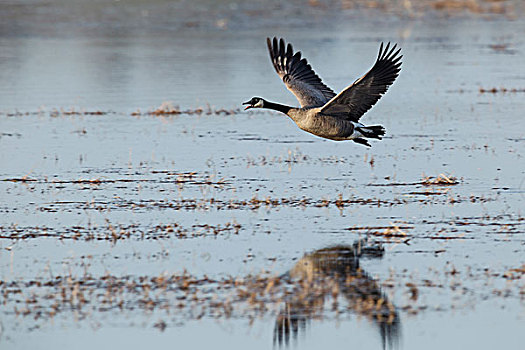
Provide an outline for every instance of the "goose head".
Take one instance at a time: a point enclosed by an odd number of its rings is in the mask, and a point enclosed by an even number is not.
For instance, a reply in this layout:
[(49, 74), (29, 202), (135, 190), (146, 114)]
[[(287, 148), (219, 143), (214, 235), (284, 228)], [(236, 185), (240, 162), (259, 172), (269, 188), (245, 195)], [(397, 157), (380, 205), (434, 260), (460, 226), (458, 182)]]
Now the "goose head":
[(252, 108), (263, 108), (266, 101), (263, 99), (259, 97), (253, 97), (252, 99), (248, 101), (243, 103), (243, 105), (247, 105), (245, 108), (245, 110)]

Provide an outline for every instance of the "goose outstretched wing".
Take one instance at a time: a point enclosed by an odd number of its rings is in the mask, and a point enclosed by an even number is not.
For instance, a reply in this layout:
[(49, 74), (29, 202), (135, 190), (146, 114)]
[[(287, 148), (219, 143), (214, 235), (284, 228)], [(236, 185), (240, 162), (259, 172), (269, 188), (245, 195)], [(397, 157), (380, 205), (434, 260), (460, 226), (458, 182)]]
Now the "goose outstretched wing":
[(399, 55), (401, 48), (396, 51), (397, 45), (394, 45), (390, 50), (390, 43), (388, 43), (383, 51), (383, 43), (381, 43), (377, 59), (373, 67), (364, 75), (325, 104), (321, 109), (321, 113), (332, 115), (340, 118), (357, 122), (363, 114), (367, 112), (382, 96), (397, 77), (400, 71), (402, 55)]
[(320, 107), (336, 95), (332, 89), (325, 85), (317, 74), (313, 70), (305, 58), (301, 58), (301, 52), (293, 53), (293, 48), (291, 44), (286, 45), (282, 37), (279, 41), (274, 36), (273, 41), (267, 37), (267, 43), (270, 55), (274, 68), (289, 90), (296, 96), (302, 107)]

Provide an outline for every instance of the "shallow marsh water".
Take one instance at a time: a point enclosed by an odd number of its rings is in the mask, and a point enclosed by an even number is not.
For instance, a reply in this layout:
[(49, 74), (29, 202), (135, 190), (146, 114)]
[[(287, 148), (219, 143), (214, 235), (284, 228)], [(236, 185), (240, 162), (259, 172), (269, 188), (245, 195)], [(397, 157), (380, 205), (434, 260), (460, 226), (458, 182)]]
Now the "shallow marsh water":
[[(259, 26), (243, 23), (224, 28), (189, 28), (171, 31), (160, 25), (126, 34), (107, 23), (105, 33), (75, 30), (27, 33), (6, 32), (0, 39), (0, 180), (0, 272), (2, 296), (0, 345), (4, 348), (94, 347), (115, 344), (131, 347), (174, 346), (250, 348), (295, 347), (303, 349), (324, 347), (395, 348), (495, 348), (520, 349), (524, 341), (525, 243), (523, 209), (525, 170), (523, 163), (525, 74), (523, 62), (525, 21), (483, 18), (406, 20), (349, 15), (334, 16), (299, 28), (281, 25), (265, 17)], [(399, 80), (362, 121), (386, 126), (388, 136), (368, 149), (355, 144), (326, 141), (301, 132), (287, 118), (272, 112), (243, 113), (239, 104), (255, 95), (294, 105), (294, 100), (271, 69), (264, 42), (267, 35), (285, 36), (304, 55), (327, 84), (339, 91), (365, 72), (374, 60), (380, 40), (398, 42), (404, 50), (403, 68)], [(158, 115), (149, 113), (168, 101), (187, 113)], [(429, 183), (441, 174), (457, 180), (453, 185)], [(517, 91), (480, 92), (480, 88)], [(293, 277), (304, 272), (299, 284)]]

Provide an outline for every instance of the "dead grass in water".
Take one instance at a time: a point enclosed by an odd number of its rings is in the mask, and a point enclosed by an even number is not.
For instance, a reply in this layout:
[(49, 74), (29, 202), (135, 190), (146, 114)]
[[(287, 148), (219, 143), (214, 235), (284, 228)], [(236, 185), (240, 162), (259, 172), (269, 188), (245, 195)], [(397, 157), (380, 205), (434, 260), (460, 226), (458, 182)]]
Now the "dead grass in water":
[(427, 186), (433, 186), (437, 185), (444, 186), (455, 185), (459, 184), (459, 182), (456, 177), (444, 175), (445, 174), (441, 174), (436, 177), (425, 177), (421, 182), (422, 185)]
[(385, 239), (385, 242), (399, 244), (401, 243), (406, 244), (412, 239), (412, 235), (407, 233), (408, 230), (412, 230), (414, 226), (403, 223), (392, 223), (387, 226), (354, 226), (345, 229), (351, 231), (355, 231), (369, 235), (379, 238)]
[(186, 227), (177, 222), (167, 223), (160, 223), (155, 225), (141, 226), (137, 224), (124, 225), (122, 224), (113, 224), (107, 221), (106, 225), (92, 226), (85, 226), (77, 225), (60, 229), (43, 226), (22, 226), (16, 225), (4, 226), (0, 226), (0, 239), (20, 240), (24, 240), (36, 238), (56, 238), (60, 240), (106, 241), (115, 243), (124, 240), (155, 240), (175, 238), (182, 239), (210, 236), (214, 236), (230, 234), (239, 234), (243, 226), (234, 220), (221, 224), (195, 224), (189, 227)]
[(59, 185), (69, 184), (92, 185), (97, 185), (123, 183), (169, 183), (195, 185), (205, 185), (219, 187), (229, 184), (229, 181), (223, 178), (216, 179), (214, 175), (203, 174), (199, 174), (195, 172), (182, 172), (158, 170), (152, 170), (151, 174), (162, 174), (167, 177), (163, 179), (131, 178), (121, 178), (111, 179), (105, 178), (83, 179), (62, 179), (43, 177), (44, 178), (31, 177), (27, 175), (17, 178), (10, 178), (0, 179), (0, 181), (20, 183), (56, 184)]
[(340, 194), (336, 199), (303, 197), (303, 198), (288, 197), (276, 198), (269, 197), (261, 198), (255, 196), (249, 199), (202, 198), (154, 199), (135, 200), (120, 198), (114, 198), (110, 200), (94, 200), (84, 202), (70, 201), (56, 201), (38, 205), (36, 210), (44, 212), (52, 212), (76, 210), (94, 210), (98, 211), (117, 210), (132, 210), (136, 211), (159, 210), (173, 210), (198, 211), (221, 210), (277, 210), (284, 207), (304, 209), (311, 208), (335, 208), (341, 211), (352, 206), (387, 207), (392, 207), (414, 203), (423, 205), (444, 204), (456, 204), (468, 202), (472, 203), (479, 202), (488, 202), (496, 200), (496, 197), (457, 196), (448, 198), (442, 196), (438, 197), (427, 195), (423, 197), (414, 196), (403, 198), (386, 199), (353, 197), (345, 198)]
[(161, 116), (186, 115), (223, 115), (227, 116), (241, 113), (242, 111), (239, 109), (212, 108), (209, 104), (205, 107), (199, 107), (192, 109), (186, 109), (184, 110), (179, 107), (174, 105), (170, 102), (164, 102), (157, 108), (151, 111), (143, 113), (139, 110), (138, 110), (130, 115), (135, 116), (147, 115), (156, 116)]
[[(203, 317), (219, 318), (242, 317), (260, 317), (267, 314), (276, 314), (280, 306), (288, 301), (310, 305), (310, 300), (325, 300), (338, 294), (337, 283), (333, 277), (318, 278), (314, 281), (310, 280), (293, 280), (289, 278), (264, 275), (250, 275), (243, 277), (228, 277), (217, 279), (193, 276), (185, 272), (181, 274), (150, 276), (117, 276), (109, 274), (99, 277), (88, 275), (80, 277), (64, 275), (46, 279), (42, 278), (30, 280), (0, 281), (0, 290), (4, 303), (4, 312), (8, 310), (18, 316), (25, 316), (35, 320), (49, 320), (63, 313), (74, 312), (80, 320), (99, 313), (132, 311), (149, 313), (156, 310), (166, 312), (181, 320), (199, 319)], [(352, 305), (338, 304), (336, 313), (343, 314), (347, 312), (349, 307), (364, 315), (375, 315), (384, 299), (373, 300), (366, 298), (367, 288), (377, 288), (377, 284), (370, 284), (357, 275), (344, 281), (347, 287), (360, 294), (352, 301)]]
[(502, 87), (498, 88), (495, 87), (491, 88), (479, 88), (479, 93), (482, 94), (488, 94), (488, 93), (492, 94), (496, 94), (501, 93), (501, 94), (512, 93), (521, 93), (525, 92), (525, 89), (521, 88), (508, 88)]
[[(423, 179), (421, 181), (413, 182), (394, 182), (383, 184), (368, 184), (368, 186), (415, 186), (419, 185), (428, 186), (447, 186), (456, 185), (460, 183), (456, 177), (444, 174), (440, 174), (436, 177), (423, 175)], [(438, 194), (443, 194), (441, 193), (435, 193)]]
[[(505, 16), (508, 18), (513, 19), (522, 14), (523, 5), (519, 1), (505, 0), (404, 0), (342, 0), (341, 5), (343, 9), (375, 9), (404, 16), (415, 17), (420, 17), (433, 12), (447, 16), (459, 16), (467, 14), (482, 16)], [(310, 1), (311, 7), (323, 8), (328, 6), (322, 1)]]

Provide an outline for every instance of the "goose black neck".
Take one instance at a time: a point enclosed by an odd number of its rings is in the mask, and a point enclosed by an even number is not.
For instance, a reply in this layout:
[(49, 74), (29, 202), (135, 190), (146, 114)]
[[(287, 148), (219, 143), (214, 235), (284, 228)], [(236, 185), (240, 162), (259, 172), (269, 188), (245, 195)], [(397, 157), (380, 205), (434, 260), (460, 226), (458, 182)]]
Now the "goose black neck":
[(263, 109), (264, 108), (275, 110), (286, 114), (294, 107), (292, 107), (280, 104), (267, 101), (264, 101)]

